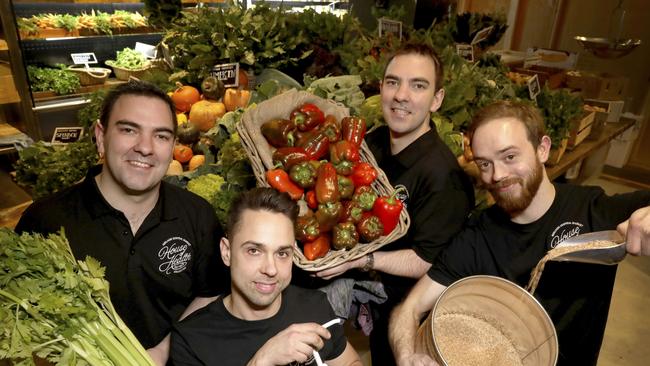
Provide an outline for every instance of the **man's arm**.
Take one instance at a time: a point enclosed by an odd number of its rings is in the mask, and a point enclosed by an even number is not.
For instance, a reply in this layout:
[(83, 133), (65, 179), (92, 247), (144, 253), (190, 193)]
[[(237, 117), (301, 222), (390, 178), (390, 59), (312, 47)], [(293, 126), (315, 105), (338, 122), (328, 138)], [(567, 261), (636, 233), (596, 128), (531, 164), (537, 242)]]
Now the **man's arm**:
[(356, 350), (352, 346), (349, 342), (346, 342), (346, 347), (342, 354), (334, 359), (330, 360), (326, 360), (327, 365), (332, 366), (361, 366), (363, 365)]
[(436, 301), (446, 287), (434, 281), (428, 275), (424, 275), (417, 283), (403, 302), (395, 308), (390, 318), (389, 325), (389, 341), (397, 362), (399, 366), (410, 365), (437, 365), (429, 356), (415, 353), (415, 340), (418, 327), (423, 316), (432, 309)]
[[(166, 364), (169, 357), (170, 345), (170, 334), (167, 334), (159, 344), (151, 348), (147, 349), (147, 351), (157, 366), (163, 366)], [(207, 305), (217, 299), (218, 295), (213, 297), (197, 297), (191, 302), (180, 316), (179, 320), (183, 319), (195, 311), (206, 306)]]
[[(427, 272), (431, 265), (417, 255), (413, 249), (403, 249), (395, 251), (378, 251), (373, 253), (374, 259), (374, 264), (371, 269), (398, 276), (413, 278), (420, 278)], [(328, 279), (338, 276), (351, 269), (364, 267), (367, 260), (365, 256), (357, 259), (323, 271), (317, 272), (316, 276)]]
[(637, 210), (632, 214), (628, 220), (618, 225), (617, 229), (626, 239), (626, 248), (629, 253), (635, 255), (641, 255), (650, 256), (650, 205)]

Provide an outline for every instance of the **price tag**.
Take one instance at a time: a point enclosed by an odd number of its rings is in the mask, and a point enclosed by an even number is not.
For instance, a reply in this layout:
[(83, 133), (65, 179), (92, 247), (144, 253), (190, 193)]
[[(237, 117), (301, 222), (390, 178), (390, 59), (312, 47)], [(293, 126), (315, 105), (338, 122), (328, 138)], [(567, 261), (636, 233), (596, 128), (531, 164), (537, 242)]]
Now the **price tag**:
[(70, 54), (74, 64), (79, 65), (83, 65), (94, 64), (98, 62), (96, 57), (94, 53), (90, 52), (88, 53), (74, 53)]
[(228, 63), (226, 64), (221, 64), (213, 66), (210, 74), (223, 82), (224, 87), (239, 87), (239, 63)]
[(144, 55), (147, 59), (155, 59), (157, 54), (156, 47), (151, 45), (139, 42), (135, 42), (135, 51), (139, 52)]
[(470, 45), (474, 45), (486, 39), (489, 35), (493, 29), (493, 26), (489, 26), (477, 32)]
[(537, 96), (541, 91), (538, 75), (534, 75), (527, 80), (527, 83), (530, 99), (535, 101), (536, 103), (536, 98)]
[(385, 18), (378, 19), (379, 24), (378, 25), (379, 37), (382, 37), (387, 34), (392, 34), (397, 37), (401, 40), (402, 38), (402, 22), (389, 19)]
[(53, 144), (65, 144), (79, 141), (83, 134), (83, 127), (56, 127), (51, 142)]
[(459, 56), (470, 62), (474, 62), (474, 49), (473, 45), (467, 44), (456, 44), (456, 51)]

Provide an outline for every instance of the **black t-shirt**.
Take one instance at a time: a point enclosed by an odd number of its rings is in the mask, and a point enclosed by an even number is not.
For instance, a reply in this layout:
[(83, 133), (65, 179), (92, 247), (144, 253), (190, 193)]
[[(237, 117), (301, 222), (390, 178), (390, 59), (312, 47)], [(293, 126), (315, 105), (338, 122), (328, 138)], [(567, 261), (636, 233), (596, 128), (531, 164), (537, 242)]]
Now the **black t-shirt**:
[[(379, 166), (385, 172), (392, 186), (406, 188), (407, 193), (400, 196), (410, 216), (411, 222), (407, 234), (395, 242), (383, 247), (382, 250), (412, 249), (425, 261), (432, 262), (451, 237), (460, 230), (474, 204), (474, 193), (473, 186), (468, 176), (463, 172), (454, 156), (438, 135), (434, 127), (396, 155), (391, 155), (389, 130), (387, 126), (383, 126), (367, 136), (366, 141), (377, 161)], [(382, 274), (383, 283), (408, 288), (415, 282), (404, 278)]]
[[(245, 365), (269, 339), (293, 324), (313, 322), (323, 324), (336, 318), (325, 294), (316, 290), (304, 289), (290, 285), (282, 294), (281, 307), (277, 314), (268, 319), (253, 321), (242, 320), (234, 316), (225, 308), (222, 297), (192, 314), (174, 326), (171, 339), (170, 357), (174, 366), (203, 365), (236, 366)], [(342, 325), (333, 325), (328, 328), (331, 336), (319, 353), (323, 361), (335, 359), (343, 353), (347, 344)], [(316, 365), (315, 360), (305, 365)]]
[(120, 316), (145, 348), (155, 346), (171, 329), (172, 322), (177, 320), (190, 302), (197, 296), (208, 297), (223, 293), (229, 286), (228, 270), (218, 256), (218, 241), (223, 234), (211, 206), (204, 199), (185, 190), (163, 182), (160, 189), (160, 195), (157, 203), (134, 236), (125, 215), (108, 204), (99, 191), (94, 178), (102, 169), (98, 166), (91, 169), (83, 182), (33, 204), (25, 211), (16, 228), (16, 232), (56, 233), (63, 227), (76, 259), (83, 259), (90, 255), (99, 260), (106, 269), (106, 278), (109, 282), (111, 300)]
[[(446, 286), (464, 277), (481, 274), (500, 276), (525, 287), (530, 279), (531, 271), (546, 252), (567, 238), (589, 232), (614, 229), (637, 209), (650, 204), (650, 192), (644, 191), (611, 196), (606, 196), (601, 188), (556, 184), (556, 197), (548, 211), (537, 221), (527, 224), (514, 224), (503, 211), (494, 206), (469, 221), (467, 227), (456, 236), (448, 248), (443, 251), (434, 263), (428, 274), (435, 281)], [(560, 348), (559, 365), (595, 365), (604, 333), (617, 266), (552, 261), (547, 263), (535, 294), (551, 317), (558, 333)]]

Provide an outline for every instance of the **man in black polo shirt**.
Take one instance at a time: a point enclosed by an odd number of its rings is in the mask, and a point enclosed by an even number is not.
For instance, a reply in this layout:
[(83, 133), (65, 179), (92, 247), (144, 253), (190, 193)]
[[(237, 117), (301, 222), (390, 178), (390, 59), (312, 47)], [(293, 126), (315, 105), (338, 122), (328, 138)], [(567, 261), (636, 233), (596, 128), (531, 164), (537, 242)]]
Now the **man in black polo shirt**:
[(99, 123), (94, 127), (99, 155), (104, 158), (104, 164), (90, 169), (84, 181), (52, 196), (36, 202), (25, 211), (16, 228), (16, 232), (33, 232), (48, 233), (57, 232), (63, 227), (76, 257), (80, 259), (91, 256), (99, 260), (106, 268), (106, 277), (110, 284), (110, 295), (117, 311), (142, 344), (160, 365), (166, 362), (169, 345), (169, 334), (172, 322), (206, 304), (210, 298), (224, 291), (228, 283), (227, 272), (216, 256), (217, 241), (223, 235), (212, 208), (205, 200), (189, 192), (161, 181), (172, 158), (177, 124), (174, 105), (171, 100), (162, 90), (144, 82), (130, 82), (112, 89), (104, 100)]
[(399, 240), (365, 257), (319, 273), (320, 277), (329, 278), (339, 275), (352, 268), (379, 271), (388, 297), (386, 302), (374, 308), (377, 312), (370, 337), (372, 364), (389, 365), (394, 362), (387, 339), (387, 328), (389, 313), (394, 306), (399, 303), (418, 278), (424, 275), (441, 249), (462, 226), (474, 203), (474, 193), (472, 183), (459, 166), (455, 157), (440, 138), (431, 122), (430, 114), (438, 110), (444, 97), (442, 65), (434, 50), (423, 44), (406, 44), (400, 48), (388, 62), (381, 86), (382, 109), (387, 125), (368, 135), (366, 140), (379, 165), (384, 171), (393, 186), (405, 188), (404, 193), (399, 198), (403, 201), (411, 219), (411, 225), (406, 235)]

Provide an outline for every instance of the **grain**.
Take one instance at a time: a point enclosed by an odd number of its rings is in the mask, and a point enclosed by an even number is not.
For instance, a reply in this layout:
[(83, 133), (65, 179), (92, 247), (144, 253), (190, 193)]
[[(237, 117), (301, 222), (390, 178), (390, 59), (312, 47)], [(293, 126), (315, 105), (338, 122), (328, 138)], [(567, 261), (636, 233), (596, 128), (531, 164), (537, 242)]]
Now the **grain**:
[(524, 365), (512, 341), (495, 325), (483, 317), (477, 315), (462, 313), (446, 313), (437, 315), (434, 322), (435, 338), (440, 354), (449, 366), (471, 366), (475, 365), (488, 366), (519, 366)]

